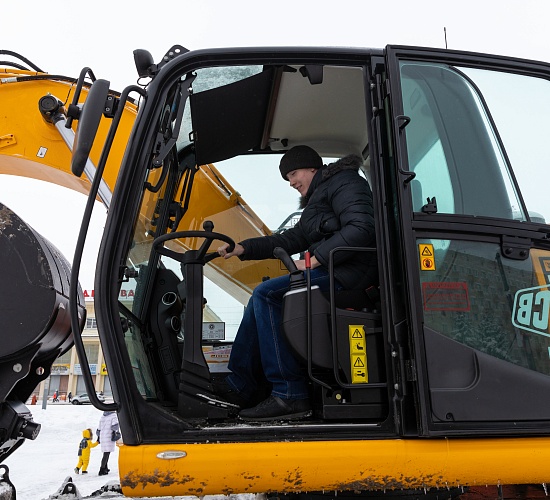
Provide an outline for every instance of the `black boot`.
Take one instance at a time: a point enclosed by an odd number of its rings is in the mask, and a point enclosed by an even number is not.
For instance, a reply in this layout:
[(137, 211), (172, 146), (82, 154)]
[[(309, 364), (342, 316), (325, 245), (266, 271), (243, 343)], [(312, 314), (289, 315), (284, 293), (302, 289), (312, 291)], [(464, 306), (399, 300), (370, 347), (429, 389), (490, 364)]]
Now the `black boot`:
[(277, 420), (293, 420), (308, 417), (312, 414), (311, 406), (308, 399), (284, 399), (271, 395), (271, 396), (253, 408), (244, 409), (239, 413), (239, 417), (244, 420), (266, 421)]
[(98, 474), (100, 476), (107, 475), (108, 473), (108, 469), (106, 468), (101, 467)]
[(224, 379), (223, 381), (217, 382), (213, 384), (213, 391), (215, 395), (232, 404), (237, 406), (241, 409), (250, 407), (249, 401), (238, 392), (233, 389)]

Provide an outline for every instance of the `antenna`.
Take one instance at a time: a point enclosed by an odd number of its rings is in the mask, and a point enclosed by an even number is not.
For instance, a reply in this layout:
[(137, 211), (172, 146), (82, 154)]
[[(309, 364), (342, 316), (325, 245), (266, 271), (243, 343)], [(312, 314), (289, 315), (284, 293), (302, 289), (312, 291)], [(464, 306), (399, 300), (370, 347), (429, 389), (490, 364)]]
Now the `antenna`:
[(445, 26), (444, 28), (444, 32), (445, 46), (446, 50), (448, 48), (447, 43), (447, 31)]

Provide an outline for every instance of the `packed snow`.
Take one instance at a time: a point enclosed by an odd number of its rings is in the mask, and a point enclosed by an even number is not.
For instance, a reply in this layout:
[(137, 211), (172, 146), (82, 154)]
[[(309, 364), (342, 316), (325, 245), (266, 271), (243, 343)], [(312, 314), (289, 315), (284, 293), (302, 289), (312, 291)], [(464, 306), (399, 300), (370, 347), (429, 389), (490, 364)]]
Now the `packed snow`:
[[(41, 424), (41, 430), (36, 440), (26, 442), (3, 462), (9, 467), (9, 476), (17, 491), (17, 500), (48, 500), (52, 497), (61, 499), (66, 498), (74, 499), (74, 496), (57, 497), (56, 494), (67, 477), (71, 477), (80, 495), (86, 497), (99, 490), (106, 485), (119, 485), (118, 464), (118, 448), (111, 454), (108, 465), (110, 472), (107, 476), (98, 476), (102, 453), (99, 446), (92, 448), (88, 470), (88, 474), (75, 474), (74, 470), (78, 461), (78, 449), (84, 429), (91, 428), (95, 434), (102, 412), (91, 405), (72, 405), (64, 402), (50, 403), (43, 409), (40, 399), (37, 405), (27, 405), (33, 415), (33, 420)], [(239, 500), (259, 500), (263, 495), (231, 495)], [(196, 500), (197, 497), (163, 497), (169, 499), (181, 499)], [(213, 497), (204, 497), (210, 500), (220, 500), (227, 497), (220, 495)], [(109, 494), (108, 498), (125, 498), (120, 494), (113, 497)]]
[(28, 405), (34, 421), (41, 424), (41, 430), (35, 441), (27, 441), (4, 461), (9, 468), (10, 479), (16, 488), (18, 500), (39, 500), (46, 499), (57, 491), (65, 479), (70, 476), (82, 496), (89, 495), (111, 481), (118, 482), (118, 447), (111, 455), (109, 461), (110, 474), (106, 476), (98, 476), (102, 454), (99, 446), (91, 449), (90, 463), (88, 469), (88, 474), (75, 474), (74, 470), (78, 461), (78, 449), (84, 429), (91, 428), (95, 434), (102, 412), (91, 405), (73, 405), (62, 402), (49, 404), (43, 409), (40, 399), (37, 405)]

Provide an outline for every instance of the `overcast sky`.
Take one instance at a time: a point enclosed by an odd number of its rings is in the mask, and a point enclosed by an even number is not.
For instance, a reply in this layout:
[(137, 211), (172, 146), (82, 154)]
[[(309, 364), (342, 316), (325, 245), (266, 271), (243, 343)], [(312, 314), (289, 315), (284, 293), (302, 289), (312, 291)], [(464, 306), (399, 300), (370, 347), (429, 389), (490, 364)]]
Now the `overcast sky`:
[[(445, 48), (445, 27), (448, 48), (514, 56), (550, 62), (549, 26), (550, 4), (547, 0), (499, 1), (462, 0), (458, 2), (395, 0), (388, 2), (365, 0), (348, 1), (304, 0), (263, 1), (235, 0), (231, 2), (217, 0), (145, 2), (75, 2), (66, 0), (10, 2), (0, 0), (2, 4), (2, 29), (0, 33), (0, 49), (18, 52), (49, 73), (77, 77), (84, 65), (91, 67), (96, 77), (109, 80), (113, 89), (119, 91), (137, 81), (132, 52), (139, 47), (149, 50), (157, 62), (174, 43), (190, 49), (230, 46), (298, 46), (303, 45), (382, 47), (390, 43)], [(0, 200), (56, 245), (71, 260), (85, 200), (83, 196), (28, 181), (23, 182), (1, 175)], [(80, 281), (85, 289), (93, 289), (93, 263), (104, 211), (96, 213), (95, 229), (85, 260)], [(40, 204), (30, 204), (29, 200), (40, 200)]]

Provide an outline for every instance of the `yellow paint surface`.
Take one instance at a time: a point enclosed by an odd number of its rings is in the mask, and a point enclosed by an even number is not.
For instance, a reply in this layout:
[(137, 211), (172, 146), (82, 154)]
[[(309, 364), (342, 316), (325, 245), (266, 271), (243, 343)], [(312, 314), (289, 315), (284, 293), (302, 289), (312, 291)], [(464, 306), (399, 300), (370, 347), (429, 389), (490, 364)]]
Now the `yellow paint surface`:
[[(120, 448), (119, 471), (124, 494), (128, 497), (194, 495), (267, 492), (271, 491), (288, 492), (310, 491), (399, 489), (476, 485), (543, 483), (550, 480), (550, 438), (481, 439), (409, 439), (297, 442), (279, 442), (126, 446)], [(158, 453), (172, 450), (185, 451), (186, 457), (170, 460), (157, 459)]]

